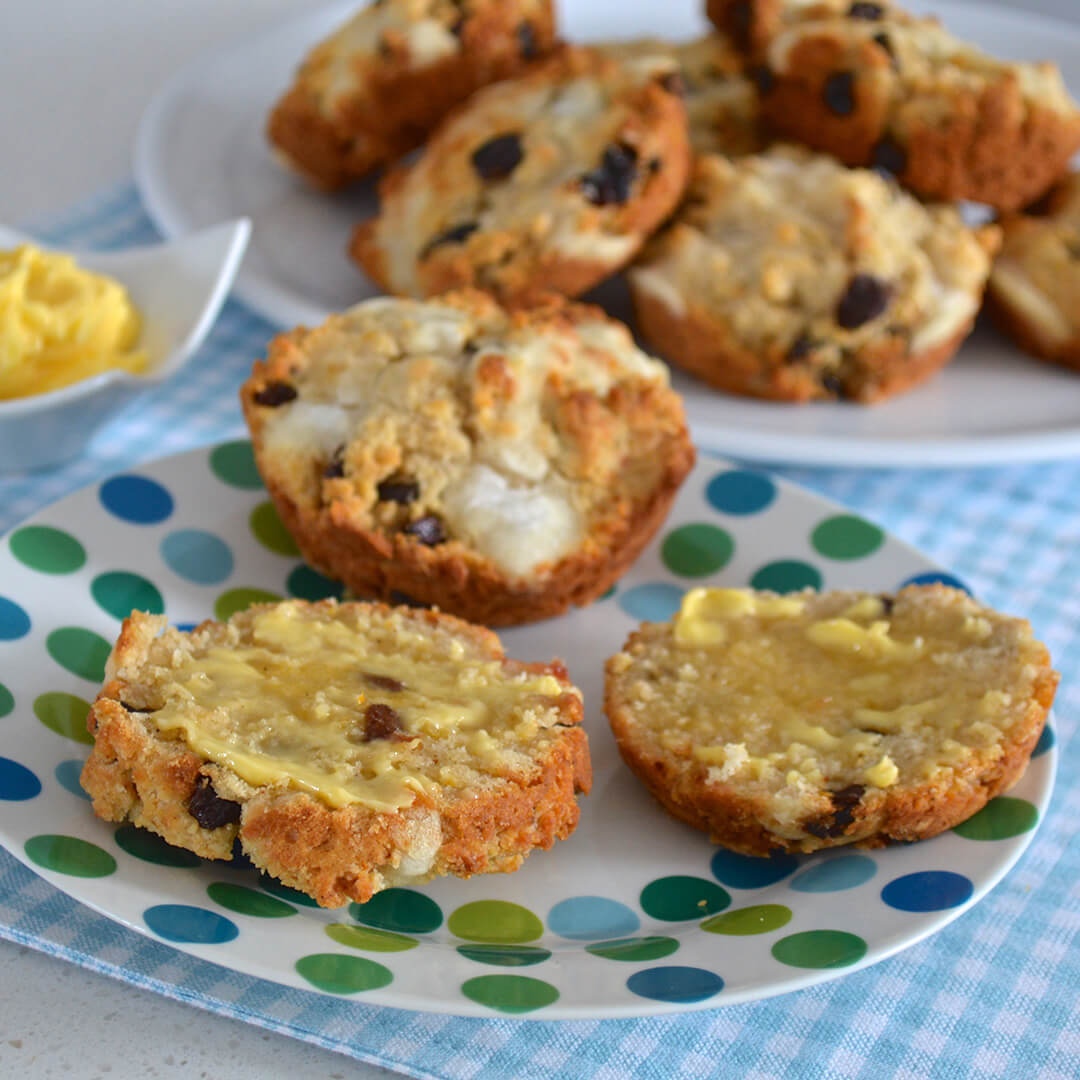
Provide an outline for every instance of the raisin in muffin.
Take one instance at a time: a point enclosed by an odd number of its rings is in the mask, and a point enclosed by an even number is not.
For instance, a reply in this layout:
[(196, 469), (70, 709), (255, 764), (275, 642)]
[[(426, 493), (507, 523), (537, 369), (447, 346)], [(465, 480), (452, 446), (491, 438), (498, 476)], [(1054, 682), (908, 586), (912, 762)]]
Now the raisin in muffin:
[(1004, 238), (1000, 254), (994, 263), (988, 288), (989, 309), (997, 324), (1024, 349), (1042, 358), (1080, 369), (1080, 174), (1073, 173), (1052, 190), (1048, 197), (1029, 212), (1005, 216), (1001, 222)]
[(949, 360), (968, 333), (977, 313), (998, 235), (993, 225), (971, 230), (951, 206), (924, 206), (874, 171), (848, 169), (827, 156), (783, 146), (732, 161), (712, 154), (697, 159), (687, 198), (671, 226), (652, 240), (629, 275), (639, 327), (664, 356), (715, 386), (736, 393), (793, 401), (842, 398), (868, 404), (923, 382)]
[(714, 841), (746, 854), (764, 856), (777, 849), (801, 853), (853, 842), (867, 848), (928, 838), (965, 820), (1021, 777), (1042, 729), (1058, 683), (1045, 647), (1034, 639), (1027, 621), (998, 615), (958, 590), (926, 585), (902, 589), (894, 598), (854, 592), (775, 594), (732, 589), (692, 589), (671, 623), (644, 623), (606, 666), (606, 710), (624, 760), (662, 805), (676, 817), (708, 832)]
[(680, 400), (668, 386), (666, 368), (637, 349), (627, 329), (598, 310), (557, 299), (533, 310), (508, 313), (485, 293), (465, 292), (426, 302), (388, 298), (367, 301), (313, 330), (300, 329), (278, 336), (241, 391), (258, 466), (283, 520), (309, 561), (362, 596), (410, 598), (488, 625), (507, 625), (543, 618), (594, 600), (627, 568), (661, 523), (694, 458)]
[(377, 0), (361, 8), (348, 22), (312, 49), (298, 70), (294, 83), (274, 108), (268, 123), (268, 137), (284, 161), (321, 189), (336, 189), (417, 147), (448, 111), (480, 87), (511, 75), (551, 50), (555, 34), (551, 0)]
[(249, 608), (224, 623), (208, 621), (186, 634), (166, 626), (165, 618), (135, 612), (125, 621), (87, 724), (96, 741), (81, 778), (99, 816), (111, 821), (130, 821), (206, 858), (229, 859), (238, 847), (261, 869), (329, 907), (367, 899), (383, 888), (450, 874), (459, 876), (516, 870), (529, 852), (569, 836), (579, 819), (575, 793), (589, 791), (591, 776), (580, 695), (560, 663), (526, 664), (506, 658), (496, 635), (448, 616), (375, 604), (291, 601)]
[(464, 286), (479, 286), (507, 301), (521, 302), (547, 290), (577, 296), (630, 261), (644, 240), (674, 208), (686, 183), (690, 156), (685, 111), (676, 87), (666, 75), (620, 63), (595, 51), (568, 48), (529, 73), (481, 90), (442, 124), (413, 165), (397, 169), (382, 181), (380, 215), (355, 229), (351, 254), (384, 290), (420, 298)]
[(713, 152), (734, 155), (756, 152), (765, 146), (760, 126), (757, 92), (749, 76), (744, 73), (745, 61), (726, 35), (715, 32), (685, 43), (673, 43), (655, 39), (640, 39), (594, 46), (624, 64), (635, 65), (669, 79), (672, 86), (681, 88), (688, 120), (691, 146), (695, 153)]
[(883, 167), (925, 198), (976, 200), (1008, 212), (1035, 200), (1064, 173), (1071, 155), (1080, 145), (1080, 112), (1069, 96), (1057, 67), (1048, 63), (1013, 63), (996, 60), (953, 36), (935, 19), (913, 17), (891, 2), (858, 0), (709, 0), (709, 15), (751, 53), (757, 64), (763, 118), (777, 134), (834, 154), (850, 165)]

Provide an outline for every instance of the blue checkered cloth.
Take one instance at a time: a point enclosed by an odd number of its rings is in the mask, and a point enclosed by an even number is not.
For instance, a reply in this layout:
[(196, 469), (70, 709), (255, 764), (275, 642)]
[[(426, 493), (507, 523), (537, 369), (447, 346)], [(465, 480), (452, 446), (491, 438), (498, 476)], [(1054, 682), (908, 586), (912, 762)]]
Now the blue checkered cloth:
[[(0, 851), (0, 935), (156, 992), (417, 1077), (527, 1080), (557, 1076), (610, 1080), (714, 1077), (887, 1078), (1033, 1078), (1073, 1080), (1080, 1075), (1080, 810), (1080, 739), (1075, 738), (1080, 693), (1070, 677), (1080, 661), (1080, 466), (1080, 462), (986, 470), (781, 470), (785, 476), (845, 504), (931, 554), (995, 606), (1029, 615), (1064, 675), (1055, 715), (1062, 756), (1059, 782), (1049, 814), (1020, 863), (986, 899), (931, 939), (871, 968), (820, 986), (764, 1002), (643, 1020), (554, 1022), (458, 1018), (375, 1007), (278, 986), (195, 959), (95, 915)], [(242, 430), (235, 390), (274, 328), (243, 305), (230, 300), (195, 362), (175, 378), (141, 397), (99, 434), (85, 457), (57, 471), (0, 478), (0, 534), (47, 502), (136, 462), (234, 436)], [(70, 247), (119, 247), (158, 239), (132, 188), (124, 185), (31, 232)]]

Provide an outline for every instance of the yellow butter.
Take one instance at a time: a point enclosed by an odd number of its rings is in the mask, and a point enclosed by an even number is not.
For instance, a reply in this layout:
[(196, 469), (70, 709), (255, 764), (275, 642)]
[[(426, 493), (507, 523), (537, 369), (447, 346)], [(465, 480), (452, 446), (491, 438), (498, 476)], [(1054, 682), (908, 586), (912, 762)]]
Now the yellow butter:
[(123, 286), (115, 280), (80, 268), (71, 256), (45, 251), (28, 244), (0, 253), (0, 399), (12, 399), (54, 390), (115, 367), (137, 373), (146, 367), (147, 353), (136, 348), (141, 329), (141, 321)]
[[(422, 660), (416, 648), (367, 656), (363, 635), (341, 621), (299, 619), (295, 606), (285, 603), (255, 616), (250, 645), (209, 646), (177, 662), (165, 705), (148, 716), (160, 730), (177, 734), (198, 754), (227, 767), (254, 787), (281, 783), (308, 792), (335, 808), (359, 803), (384, 812), (410, 806), (418, 792), (433, 788), (433, 782), (409, 766), (414, 745), (462, 735), (478, 753), (489, 754), (526, 727), (536, 728), (535, 699), (555, 699), (568, 689), (552, 675), (508, 675), (498, 660)], [(388, 705), (398, 715), (402, 737), (362, 741), (366, 711), (374, 703)]]
[(750, 590), (726, 588), (698, 588), (689, 591), (684, 597), (674, 627), (675, 640), (683, 646), (710, 646), (725, 643), (729, 632), (724, 621), (752, 615), (762, 619), (796, 618), (803, 613), (805, 606), (803, 601), (793, 597), (758, 594)]

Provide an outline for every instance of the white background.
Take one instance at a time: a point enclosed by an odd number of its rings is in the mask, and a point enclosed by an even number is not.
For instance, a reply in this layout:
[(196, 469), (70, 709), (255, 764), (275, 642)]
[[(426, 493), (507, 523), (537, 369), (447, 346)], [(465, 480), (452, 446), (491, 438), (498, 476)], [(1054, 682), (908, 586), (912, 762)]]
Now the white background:
[[(130, 149), (142, 109), (166, 77), (205, 50), (240, 40), (256, 29), (313, 7), (309, 0), (0, 0), (0, 149), (0, 221), (17, 226), (40, 219), (97, 190), (130, 177)], [(287, 1076), (292, 1080), (367, 1080), (388, 1074), (329, 1052), (231, 1020), (199, 1011), (23, 948), (0, 941), (0, 1075), (29, 1080), (54, 1077), (97, 1078), (155, 1077), (161, 1080), (235, 1080)], [(1076, 0), (1012, 0), (1008, 6), (1080, 19)]]

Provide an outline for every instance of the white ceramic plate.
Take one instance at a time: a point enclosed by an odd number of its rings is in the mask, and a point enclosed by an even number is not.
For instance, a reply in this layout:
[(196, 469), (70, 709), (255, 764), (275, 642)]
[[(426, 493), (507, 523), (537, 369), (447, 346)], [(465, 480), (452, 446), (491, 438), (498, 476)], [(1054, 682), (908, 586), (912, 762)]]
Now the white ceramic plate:
[[(313, 193), (273, 161), (263, 134), (267, 112), (307, 47), (330, 31), (357, 5), (349, 1), (318, 11), (200, 60), (171, 79), (147, 109), (138, 136), (135, 165), (139, 189), (152, 216), (167, 235), (177, 235), (214, 221), (243, 214), (255, 221), (254, 238), (238, 280), (238, 293), (277, 323), (312, 323), (376, 291), (344, 254), (352, 225), (376, 210), (375, 196), (370, 185), (331, 198)], [(678, 376), (698, 445), (747, 460), (854, 466), (934, 466), (1014, 462), (1080, 455), (1080, 378), (1028, 358), (983, 326), (942, 376), (909, 394), (874, 408), (825, 403), (803, 408), (724, 395), (687, 376)], [(1060, 64), (1075, 93), (1080, 93), (1080, 26), (974, 3), (944, 2), (932, 4), (952, 29), (998, 54), (1018, 58), (1051, 58)], [(655, 4), (645, 0), (563, 0), (563, 28), (571, 41), (651, 33), (680, 39), (703, 30), (700, 0)], [(627, 319), (628, 307), (618, 287), (600, 293), (612, 313)]]
[(371, 1003), (458, 1014), (491, 1015), (493, 1010), (546, 1019), (636, 1015), (721, 1006), (801, 988), (881, 960), (942, 927), (983, 896), (1020, 857), (1049, 801), (1057, 757), (1047, 737), (1019, 785), (962, 828), (926, 842), (869, 854), (842, 850), (823, 856), (764, 860), (733, 856), (661, 811), (622, 764), (600, 708), (603, 660), (620, 646), (639, 618), (667, 618), (685, 588), (702, 583), (890, 589), (935, 569), (926, 558), (867, 523), (800, 489), (711, 460), (695, 467), (663, 532), (609, 597), (569, 616), (502, 634), (510, 655), (530, 660), (562, 655), (585, 696), (596, 782), (575, 835), (549, 852), (533, 854), (519, 872), (387, 891), (362, 908), (322, 911), (250, 871), (202, 861), (129, 826), (117, 828), (95, 819), (75, 780), (87, 747), (84, 718), (121, 615), (135, 606), (162, 611), (180, 625), (227, 612), (259, 591), (318, 596), (328, 584), (301, 564), (266, 500), (245, 442), (192, 452), (137, 469), (64, 499), (0, 540), (0, 710), (5, 737), (0, 759), (0, 843), (57, 887), (115, 920), (222, 966), (296, 987), (356, 995)]

